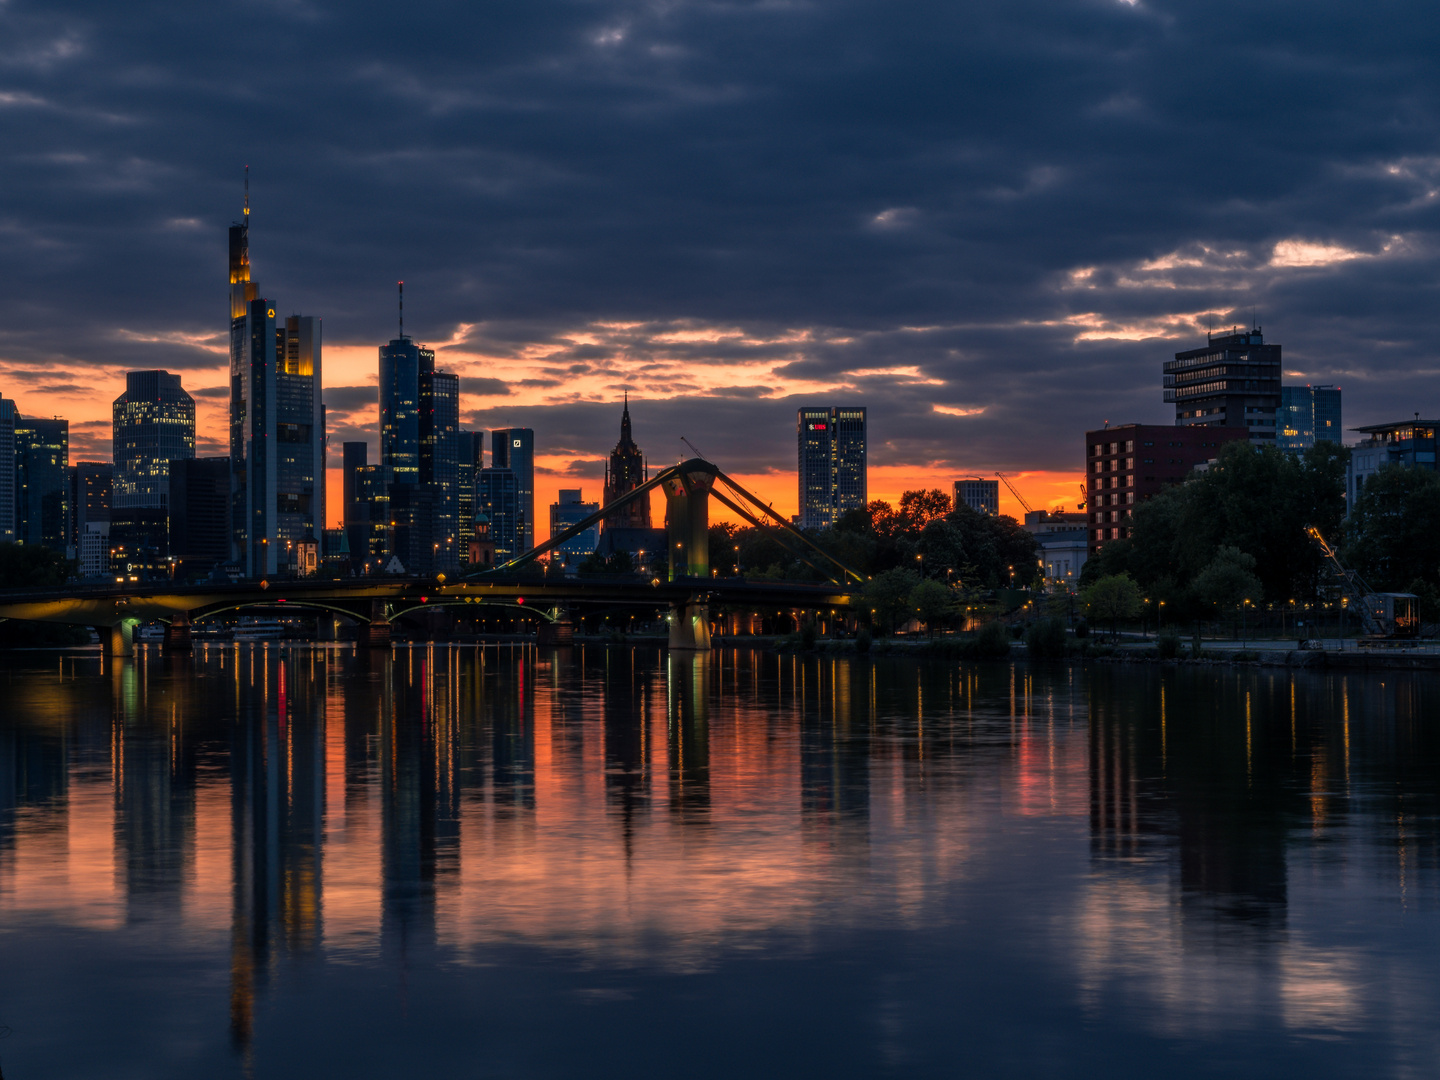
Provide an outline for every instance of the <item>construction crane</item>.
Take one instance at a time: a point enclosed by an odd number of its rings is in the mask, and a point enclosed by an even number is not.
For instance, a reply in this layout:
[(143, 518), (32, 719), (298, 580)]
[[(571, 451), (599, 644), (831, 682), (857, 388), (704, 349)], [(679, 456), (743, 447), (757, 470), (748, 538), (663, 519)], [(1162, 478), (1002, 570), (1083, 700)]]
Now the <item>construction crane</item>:
[(1012, 494), (1020, 503), (1027, 513), (1032, 513), (1035, 511), (1014, 486), (1011, 482), (1002, 472), (996, 471), (995, 475), (1001, 479)]
[(1078, 485), (1082, 496), (1077, 505), (1078, 510), (1085, 510), (1087, 504), (1088, 496), (1087, 490), (1085, 485), (1082, 483)]
[(1378, 593), (1371, 589), (1358, 573), (1345, 567), (1334, 550), (1316, 527), (1307, 527), (1307, 533), (1323, 552), (1326, 565), (1333, 577), (1333, 584), (1339, 588), (1348, 607), (1359, 612), (1366, 633), (1378, 637), (1414, 637), (1419, 635), (1418, 597), (1408, 593)]

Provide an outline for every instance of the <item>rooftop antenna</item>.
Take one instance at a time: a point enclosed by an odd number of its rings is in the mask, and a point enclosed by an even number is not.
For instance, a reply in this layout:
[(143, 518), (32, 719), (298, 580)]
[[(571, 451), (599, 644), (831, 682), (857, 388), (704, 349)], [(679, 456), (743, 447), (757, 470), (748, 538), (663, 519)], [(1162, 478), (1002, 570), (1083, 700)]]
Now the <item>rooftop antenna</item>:
[(399, 310), (399, 337), (403, 339), (403, 280), (398, 282)]
[(248, 164), (243, 168), (245, 169), (244, 182), (244, 207), (243, 211), (244, 219), (244, 224), (248, 227), (250, 212), (249, 181), (249, 168)]

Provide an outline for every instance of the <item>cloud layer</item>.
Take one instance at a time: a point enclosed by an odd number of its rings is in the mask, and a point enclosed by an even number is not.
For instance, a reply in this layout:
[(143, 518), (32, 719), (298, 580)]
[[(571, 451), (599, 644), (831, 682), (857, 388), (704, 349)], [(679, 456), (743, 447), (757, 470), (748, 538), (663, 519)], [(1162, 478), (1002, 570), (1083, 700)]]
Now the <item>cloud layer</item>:
[[(283, 309), (323, 315), (336, 437), (356, 437), (371, 428), (375, 346), (394, 334), (394, 281), (407, 281), (408, 328), (459, 373), (474, 424), (529, 423), (558, 470), (595, 480), (628, 389), (642, 440), (657, 462), (678, 456), (683, 434), (737, 474), (769, 475), (788, 492), (796, 404), (857, 401), (870, 407), (872, 462), (899, 476), (1076, 468), (1084, 428), (1132, 419), (1166, 422), (1158, 365), (1213, 327), (1259, 319), (1298, 380), (1342, 384), (1348, 425), (1433, 410), (1437, 204), (1440, 190), (1435, 23), (1417, 3), (1289, 4), (1019, 0), (1004, 4), (835, 0), (356, 4), (295, 0), (206, 4), (0, 3), (0, 274), (0, 391), (29, 411), (98, 422), (76, 431), (78, 448), (104, 453), (104, 420), (126, 367), (168, 367), (205, 392), (224, 383), (225, 227), (239, 213), (241, 168), (251, 165), (255, 277)], [(219, 448), (222, 398), (200, 396), (201, 433)]]

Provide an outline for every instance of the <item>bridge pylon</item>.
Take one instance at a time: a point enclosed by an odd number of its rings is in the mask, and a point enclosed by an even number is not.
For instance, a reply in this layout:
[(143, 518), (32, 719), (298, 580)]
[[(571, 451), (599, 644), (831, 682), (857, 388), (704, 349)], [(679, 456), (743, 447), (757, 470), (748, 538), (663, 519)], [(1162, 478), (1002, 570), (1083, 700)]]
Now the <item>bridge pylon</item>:
[(709, 528), (708, 519), (709, 497), (719, 470), (711, 463), (698, 458), (687, 461), (671, 470), (662, 483), (666, 498), (666, 528), (669, 551), (669, 580), (685, 577), (709, 577)]
[(371, 603), (370, 617), (363, 630), (360, 641), (364, 647), (388, 650), (391, 646), (391, 624), (388, 616), (386, 602), (382, 599), (373, 599)]

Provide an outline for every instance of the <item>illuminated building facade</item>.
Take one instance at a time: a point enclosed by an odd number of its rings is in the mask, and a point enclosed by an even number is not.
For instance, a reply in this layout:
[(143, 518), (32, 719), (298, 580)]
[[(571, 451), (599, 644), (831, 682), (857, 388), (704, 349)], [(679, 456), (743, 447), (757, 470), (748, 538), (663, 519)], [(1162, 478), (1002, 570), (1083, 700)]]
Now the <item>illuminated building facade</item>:
[[(508, 470), (514, 473), (516, 478), (519, 516), (516, 526), (515, 541), (518, 548), (513, 554), (520, 554), (535, 547), (534, 534), (535, 525), (534, 434), (533, 429), (511, 428), (492, 431), (492, 468)], [(494, 515), (486, 510), (490, 517), (493, 535), (497, 535), (498, 524)], [(497, 538), (497, 555), (500, 548), (500, 542)]]
[[(463, 561), (474, 562), (470, 555), (475, 523), (475, 487), (478, 470), (483, 468), (484, 444), (484, 433), (475, 431), (460, 431), (457, 435), (456, 488), (456, 507), (458, 531), (458, 550)], [(484, 523), (488, 545), (488, 517)]]
[(799, 523), (802, 528), (821, 529), (831, 527), (846, 511), (865, 507), (867, 499), (866, 408), (799, 408), (797, 419), (798, 449)]
[(1437, 432), (1440, 428), (1440, 421), (1419, 419), (1418, 414), (1414, 419), (1353, 429), (1367, 437), (1353, 447), (1347, 468), (1346, 488), (1347, 514), (1353, 510), (1366, 484), (1377, 473), (1388, 466), (1437, 470)]
[(1276, 444), (1287, 452), (1301, 453), (1321, 441), (1329, 441), (1338, 445), (1342, 442), (1341, 409), (1341, 389), (1335, 386), (1307, 386), (1282, 386), (1278, 431)]
[(117, 568), (134, 577), (162, 576), (168, 573), (168, 514), (170, 462), (194, 457), (195, 440), (195, 408), (193, 398), (184, 390), (179, 376), (162, 370), (127, 372), (126, 391), (113, 403), (113, 481), (109, 543)]
[[(620, 439), (610, 454), (601, 505), (608, 506), (648, 481), (648, 469), (644, 455), (633, 439), (627, 394), (622, 414)], [(644, 497), (605, 517), (602, 528), (650, 529), (652, 525), (650, 499)]]
[(386, 484), (420, 484), (420, 376), (423, 364), (433, 371), (434, 351), (417, 345), (403, 334), (379, 349), (379, 405), (380, 461)]
[(1281, 397), (1281, 345), (1265, 343), (1259, 326), (1248, 330), (1209, 335), (1206, 347), (1175, 353), (1175, 360), (1165, 362), (1163, 369), (1164, 401), (1176, 404), (1176, 426), (1200, 426), (1244, 429), (1252, 443), (1274, 445)]
[(1216, 458), (1223, 444), (1247, 439), (1246, 429), (1127, 424), (1086, 432), (1086, 491), (1089, 535), (1088, 550), (1091, 555), (1108, 541), (1128, 538), (1134, 506), (1170, 485), (1184, 482), (1195, 468)]
[(14, 401), (0, 397), (0, 542), (12, 542), (16, 539), (15, 456), (15, 424), (18, 413)]
[[(583, 501), (583, 489), (559, 489), (556, 503), (550, 505), (550, 539), (600, 510), (601, 504)], [(592, 526), (554, 549), (551, 559), (570, 565), (583, 560), (596, 550), (599, 538), (599, 526)]]
[(433, 530), (438, 547), (436, 554), (436, 570), (453, 570), (460, 562), (459, 493), (459, 378), (455, 374), (434, 370), (433, 351), (423, 350), (430, 355), (428, 366), (423, 357), (420, 373), (420, 481), (434, 489), (434, 515)]
[(955, 507), (966, 506), (980, 513), (992, 516), (999, 515), (999, 481), (980, 478), (968, 478), (953, 482), (953, 502)]
[(325, 420), (322, 399), (322, 323), (318, 317), (293, 315), (278, 321), (274, 302), (260, 296), (250, 274), (248, 243), (249, 208), (247, 198), (244, 223), (230, 227), (231, 334), (230, 345), (230, 444), (232, 511), (232, 554), (247, 578), (271, 576), (292, 563), (299, 543), (323, 530), (325, 503)]
[(490, 539), (494, 549), (494, 557), (497, 564), (505, 562), (524, 552), (522, 523), (523, 517), (519, 478), (512, 470), (504, 468), (484, 468), (477, 471), (475, 499), (475, 519), (484, 514), (490, 525)]
[(68, 460), (68, 421), (61, 419), (21, 419), (18, 415), (15, 422), (16, 498), (16, 537), (21, 543), (44, 546), (66, 557), (73, 556), (73, 541), (70, 534), (70, 518)]

